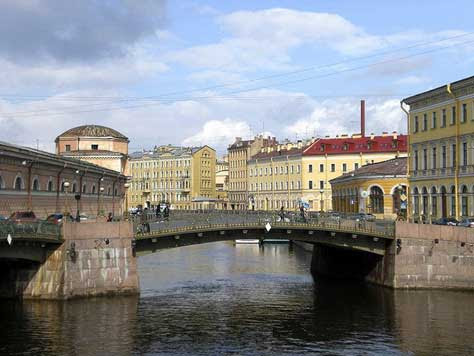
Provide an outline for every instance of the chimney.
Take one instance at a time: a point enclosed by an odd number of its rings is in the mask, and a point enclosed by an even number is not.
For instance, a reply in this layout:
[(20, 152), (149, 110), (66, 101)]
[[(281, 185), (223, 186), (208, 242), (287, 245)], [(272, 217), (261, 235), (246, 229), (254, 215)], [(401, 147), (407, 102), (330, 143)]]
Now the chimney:
[(361, 100), (360, 106), (361, 114), (360, 118), (361, 122), (360, 124), (361, 128), (361, 136), (364, 137), (365, 137), (365, 100)]

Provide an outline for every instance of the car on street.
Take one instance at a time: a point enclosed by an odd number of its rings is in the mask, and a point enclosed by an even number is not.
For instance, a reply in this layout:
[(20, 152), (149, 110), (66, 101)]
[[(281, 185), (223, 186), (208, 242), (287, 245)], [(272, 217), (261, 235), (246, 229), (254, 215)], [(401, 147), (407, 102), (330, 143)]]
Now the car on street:
[(458, 226), (469, 227), (474, 227), (474, 218), (463, 218), (458, 224)]
[(46, 219), (46, 221), (51, 223), (58, 224), (62, 223), (65, 218), (67, 218), (67, 220), (71, 222), (74, 221), (74, 220), (71, 215), (67, 215), (65, 216), (61, 213), (50, 214)]
[(456, 219), (452, 217), (444, 217), (434, 221), (433, 224), (438, 225), (443, 225), (454, 226), (458, 225), (459, 221)]
[(29, 211), (18, 211), (11, 214), (8, 220), (13, 223), (17, 224), (30, 223), (35, 223), (39, 221), (39, 220), (34, 213), (35, 212)]

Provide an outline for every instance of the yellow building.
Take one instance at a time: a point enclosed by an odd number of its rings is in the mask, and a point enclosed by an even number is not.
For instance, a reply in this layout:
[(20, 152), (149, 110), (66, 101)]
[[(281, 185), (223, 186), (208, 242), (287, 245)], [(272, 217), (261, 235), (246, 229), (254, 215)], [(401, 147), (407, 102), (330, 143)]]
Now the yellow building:
[(204, 146), (196, 148), (182, 147), (168, 145), (157, 147), (152, 151), (132, 153), (130, 159), (130, 173), (132, 177), (128, 191), (128, 208), (139, 206), (155, 206), (163, 202), (169, 203), (172, 209), (188, 210), (192, 208), (194, 199), (214, 199), (216, 194), (215, 175), (216, 154), (214, 149)]
[(123, 174), (127, 174), (128, 145), (129, 141), (127, 137), (115, 130), (110, 128), (98, 125), (84, 125), (67, 130), (56, 138), (56, 153), (62, 156), (86, 161), (110, 169), (114, 170)]
[(311, 145), (304, 150), (302, 160), (302, 200), (309, 204), (310, 210), (319, 211), (328, 211), (333, 210), (332, 201), (332, 191), (329, 181), (343, 174), (367, 164), (382, 162), (397, 157), (405, 157), (407, 153), (407, 136), (393, 132), (392, 134), (384, 133), (379, 136), (347, 135), (343, 135), (332, 138), (327, 137), (315, 140)]
[(401, 102), (409, 105), (408, 125), (410, 134), (409, 145), (410, 158), (409, 163), (409, 215), (413, 220), (428, 222), (441, 217), (452, 217), (459, 218), (469, 216), (474, 216), (474, 155), (473, 151), (474, 143), (474, 76), (406, 98)]
[(299, 142), (295, 144), (290, 143), (262, 148), (260, 152), (251, 157), (248, 163), (249, 209), (254, 210), (278, 210), (282, 207), (289, 210), (298, 208), (302, 193), (302, 182), (301, 178), (303, 143)]
[(405, 216), (407, 204), (407, 193), (406, 195), (408, 181), (407, 172), (407, 158), (403, 157), (372, 164), (368, 164), (334, 179), (330, 180), (332, 192), (332, 206), (334, 211), (349, 213), (371, 213), (375, 215), (379, 218), (395, 218), (399, 215)]
[(216, 196), (218, 203), (218, 208), (226, 210), (229, 208), (228, 192), (229, 174), (229, 164), (226, 156), (221, 160), (217, 160), (216, 165)]
[(230, 208), (233, 210), (243, 210), (247, 209), (249, 203), (248, 186), (248, 176), (247, 161), (263, 147), (271, 146), (276, 144), (275, 138), (258, 136), (251, 140), (243, 140), (239, 137), (236, 138), (234, 143), (228, 147), (229, 175), (229, 192), (228, 192)]

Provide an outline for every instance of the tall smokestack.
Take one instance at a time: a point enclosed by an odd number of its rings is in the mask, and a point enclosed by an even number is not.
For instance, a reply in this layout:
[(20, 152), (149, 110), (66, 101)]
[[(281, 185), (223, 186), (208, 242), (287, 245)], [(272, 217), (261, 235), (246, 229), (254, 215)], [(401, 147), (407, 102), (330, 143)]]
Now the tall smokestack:
[(361, 104), (360, 109), (361, 111), (360, 120), (361, 136), (364, 137), (365, 137), (365, 100), (361, 100)]

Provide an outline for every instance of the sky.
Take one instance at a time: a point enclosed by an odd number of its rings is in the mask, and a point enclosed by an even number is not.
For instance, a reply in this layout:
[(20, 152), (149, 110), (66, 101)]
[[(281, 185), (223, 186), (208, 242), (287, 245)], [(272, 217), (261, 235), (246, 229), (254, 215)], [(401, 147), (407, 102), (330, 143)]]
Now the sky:
[(467, 0), (436, 1), (302, 0), (298, 1), (96, 0), (69, 1), (57, 0), (2, 0), (0, 7), (0, 140), (54, 152), (54, 138), (69, 128), (86, 124), (104, 125), (118, 130), (130, 139), (130, 151), (149, 149), (156, 145), (169, 144), (193, 146), (208, 144), (222, 154), (237, 136), (247, 138), (260, 134), (291, 140), (359, 132), (360, 99), (366, 99), (366, 133), (406, 132), (406, 119), (400, 108), (400, 99), (473, 75), (474, 64), (474, 2)]

